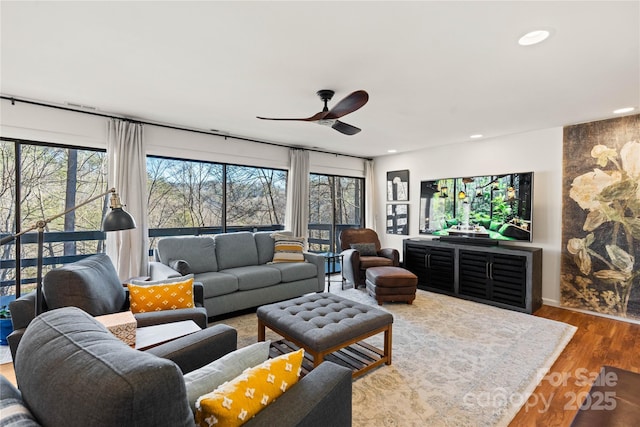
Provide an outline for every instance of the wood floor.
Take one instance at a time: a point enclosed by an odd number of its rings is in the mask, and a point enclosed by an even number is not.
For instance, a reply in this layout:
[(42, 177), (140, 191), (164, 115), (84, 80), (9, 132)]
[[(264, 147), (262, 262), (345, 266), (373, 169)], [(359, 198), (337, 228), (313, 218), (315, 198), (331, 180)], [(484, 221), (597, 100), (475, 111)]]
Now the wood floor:
[(574, 325), (579, 329), (551, 368), (549, 373), (540, 383), (530, 398), (510, 424), (510, 427), (535, 426), (553, 427), (558, 426), (570, 426), (572, 420), (590, 388), (593, 381), (603, 365), (609, 365), (640, 373), (640, 325), (634, 324), (549, 306), (544, 306), (534, 315)]
[[(602, 365), (610, 365), (635, 372), (640, 372), (640, 325), (634, 324), (549, 306), (544, 306), (534, 315), (574, 325), (578, 328), (573, 338), (551, 368), (550, 372), (540, 383), (523, 407), (510, 424), (511, 427), (530, 426), (558, 427), (569, 426), (578, 409)], [(16, 384), (12, 363), (0, 365), (0, 372)], [(530, 343), (534, 348), (536, 343)]]

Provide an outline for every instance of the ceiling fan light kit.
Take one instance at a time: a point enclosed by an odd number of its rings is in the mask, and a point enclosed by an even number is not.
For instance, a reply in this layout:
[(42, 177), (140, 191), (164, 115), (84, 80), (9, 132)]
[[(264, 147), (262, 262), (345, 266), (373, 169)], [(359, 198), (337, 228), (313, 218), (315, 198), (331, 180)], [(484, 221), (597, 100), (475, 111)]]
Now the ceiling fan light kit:
[(332, 99), (335, 91), (327, 89), (322, 89), (316, 93), (324, 103), (323, 110), (308, 118), (270, 118), (257, 116), (258, 119), (267, 120), (294, 121), (307, 121), (330, 127), (346, 135), (353, 135), (359, 133), (361, 129), (343, 122), (338, 119), (346, 115), (359, 109), (367, 103), (369, 98), (367, 92), (363, 90), (359, 90), (351, 93), (340, 101), (331, 109), (328, 108), (328, 102)]

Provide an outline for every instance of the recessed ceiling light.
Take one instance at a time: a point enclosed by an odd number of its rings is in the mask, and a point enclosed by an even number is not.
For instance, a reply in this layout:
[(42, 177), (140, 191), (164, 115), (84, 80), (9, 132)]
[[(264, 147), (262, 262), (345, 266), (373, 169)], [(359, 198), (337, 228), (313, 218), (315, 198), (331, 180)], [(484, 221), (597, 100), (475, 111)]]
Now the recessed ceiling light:
[(481, 134), (472, 134), (474, 135), (470, 135), (470, 138), (474, 139), (481, 138), (484, 136)]
[(390, 149), (386, 151), (389, 153), (395, 153), (398, 151), (395, 149)]
[(550, 36), (550, 32), (547, 30), (535, 30), (528, 33), (524, 35), (519, 39), (518, 43), (523, 46), (527, 46), (537, 44), (545, 40)]
[(615, 114), (620, 114), (630, 112), (634, 110), (636, 108), (632, 107), (627, 107), (623, 108), (617, 109), (612, 112)]

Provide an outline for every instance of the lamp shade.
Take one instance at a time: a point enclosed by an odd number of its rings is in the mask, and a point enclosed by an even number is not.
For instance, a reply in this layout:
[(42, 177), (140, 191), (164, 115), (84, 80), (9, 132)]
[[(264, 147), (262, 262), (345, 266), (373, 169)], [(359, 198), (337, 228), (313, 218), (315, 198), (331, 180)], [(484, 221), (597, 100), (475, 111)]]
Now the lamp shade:
[(123, 230), (131, 229), (136, 228), (135, 222), (132, 216), (120, 207), (115, 207), (117, 208), (112, 208), (110, 212), (106, 215), (103, 221), (102, 227), (105, 232)]

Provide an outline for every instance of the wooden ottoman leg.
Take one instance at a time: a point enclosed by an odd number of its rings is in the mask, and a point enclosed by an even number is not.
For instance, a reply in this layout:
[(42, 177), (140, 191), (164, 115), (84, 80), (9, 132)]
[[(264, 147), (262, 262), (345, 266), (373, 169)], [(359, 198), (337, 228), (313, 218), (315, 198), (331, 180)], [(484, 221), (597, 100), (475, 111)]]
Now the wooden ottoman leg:
[(390, 324), (384, 334), (384, 353), (386, 356), (386, 363), (387, 365), (391, 365), (392, 361), (392, 324)]
[(265, 341), (265, 325), (260, 318), (259, 320), (258, 318), (258, 341)]

